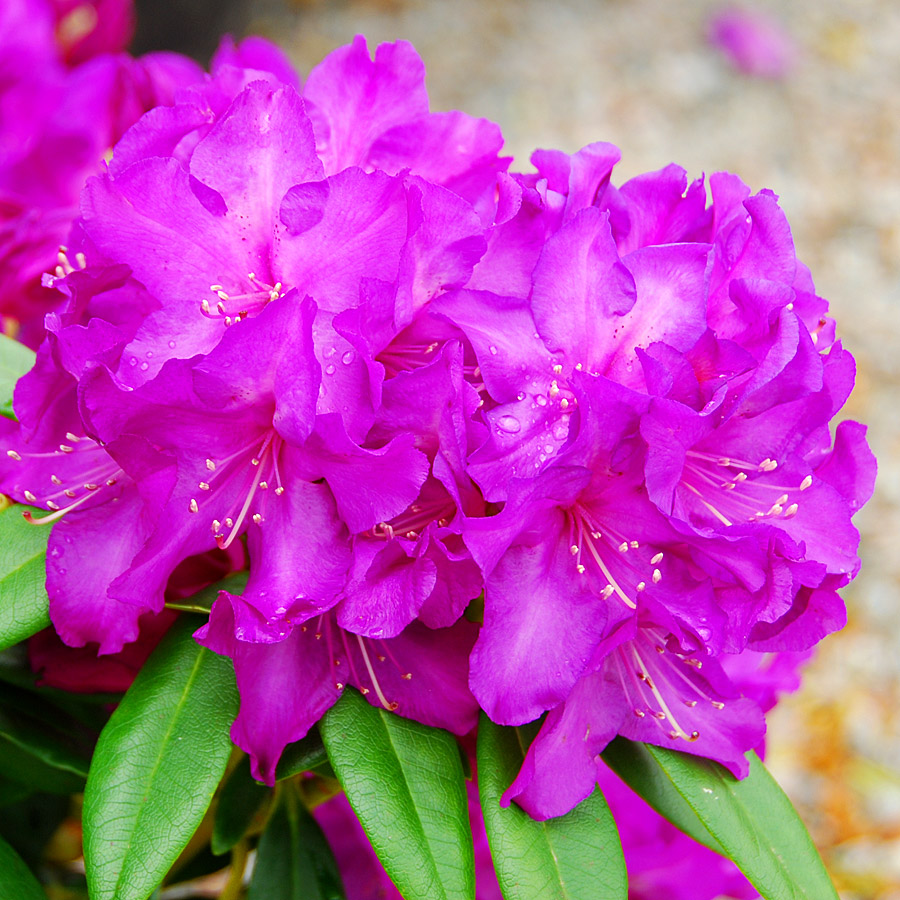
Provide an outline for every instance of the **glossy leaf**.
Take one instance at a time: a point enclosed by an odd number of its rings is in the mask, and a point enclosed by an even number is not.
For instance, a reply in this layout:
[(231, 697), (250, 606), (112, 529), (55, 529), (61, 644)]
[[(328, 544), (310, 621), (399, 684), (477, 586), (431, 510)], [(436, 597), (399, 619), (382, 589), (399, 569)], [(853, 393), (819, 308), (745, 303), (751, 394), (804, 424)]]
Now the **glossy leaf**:
[(322, 774), (334, 777), (325, 748), (317, 727), (313, 726), (309, 733), (303, 738), (286, 746), (279, 760), (276, 770), (276, 779), (281, 780), (289, 778), (302, 772), (314, 770)]
[(15, 505), (0, 512), (0, 650), (16, 644), (49, 625), (48, 599), (45, 587), (45, 560), (49, 528), (29, 524), (21, 514), (29, 508)]
[(674, 789), (668, 776), (649, 753), (639, 753), (635, 751), (635, 744), (623, 738), (615, 738), (601, 754), (604, 761), (627, 785), (661, 815), (684, 833), (718, 853), (727, 855), (722, 847), (709, 832), (685, 799)]
[(320, 732), (333, 767), (384, 868), (407, 900), (462, 900), (474, 898), (474, 857), (463, 774), (455, 739), (449, 733), (423, 725), (369, 704), (358, 692), (348, 688), (320, 723)]
[(15, 418), (12, 405), (13, 392), (16, 381), (34, 365), (35, 357), (34, 351), (22, 344), (0, 333), (0, 415), (11, 419)]
[(217, 855), (225, 854), (243, 837), (263, 802), (271, 795), (271, 789), (255, 781), (251, 776), (249, 758), (244, 757), (225, 783), (219, 796), (215, 816), (211, 841), (212, 852)]
[(301, 803), (293, 786), (289, 784), (281, 789), (280, 802), (271, 817), (259, 843), (253, 876), (246, 900), (344, 900), (345, 895), (336, 863), (322, 831)]
[(11, 900), (46, 900), (46, 894), (25, 863), (6, 842), (0, 839), (0, 897), (7, 898)]
[(644, 799), (657, 808), (669, 802), (660, 795), (676, 792), (707, 830), (766, 900), (837, 900), (837, 895), (807, 831), (787, 797), (754, 753), (749, 753), (750, 774), (740, 782), (720, 765), (711, 761), (653, 745), (627, 742), (627, 749), (636, 759), (634, 764), (649, 773), (655, 766), (661, 774), (648, 779)]
[(174, 626), (148, 660), (100, 736), (92, 763), (85, 794), (83, 815), (86, 871), (92, 900), (145, 900), (162, 879), (202, 820), (233, 748), (228, 733), (239, 704), (231, 662), (199, 646), (191, 636), (197, 625), (195, 618), (186, 616)]
[(628, 897), (625, 865), (616, 825), (599, 788), (566, 815), (542, 821), (534, 820), (514, 802), (507, 808), (500, 807), (500, 798), (517, 775), (529, 743), (526, 729), (498, 726), (482, 714), (479, 726), (477, 753), (480, 798), (497, 877), (506, 900), (624, 900)]

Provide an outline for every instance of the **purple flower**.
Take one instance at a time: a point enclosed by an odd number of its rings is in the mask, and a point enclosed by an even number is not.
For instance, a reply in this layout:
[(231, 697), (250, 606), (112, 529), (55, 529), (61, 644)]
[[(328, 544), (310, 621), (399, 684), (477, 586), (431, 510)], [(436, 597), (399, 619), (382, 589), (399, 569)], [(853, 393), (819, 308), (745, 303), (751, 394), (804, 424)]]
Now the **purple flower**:
[[(305, 734), (348, 683), (359, 687), (373, 703), (461, 733), (473, 727), (477, 707), (466, 683), (475, 626), (459, 618), (484, 582), (461, 536), (465, 519), (485, 515), (484, 498), (465, 469), (468, 453), (483, 437), (477, 393), (467, 381), (471, 352), (460, 329), (430, 310), (435, 300), (466, 282), (485, 249), (483, 217), (492, 218), (493, 182), (504, 167), (496, 126), (458, 114), (429, 114), (421, 64), (408, 45), (383, 46), (372, 63), (361, 39), (314, 71), (301, 97), (294, 75), (265, 43), (224, 44), (214, 61), (212, 78), (178, 93), (176, 104), (149, 111), (115, 146), (108, 171), (88, 181), (68, 252), (47, 283), (65, 299), (50, 317), (40, 365), (22, 384), (41, 384), (16, 396), (22, 434), (9, 442), (5, 481), (18, 496), (50, 506), (62, 543), (47, 569), (65, 575), (50, 614), (67, 643), (97, 642), (105, 654), (136, 638), (138, 616), (162, 610), (172, 574), (188, 557), (246, 546), (251, 574), (241, 597), (223, 591), (198, 639), (234, 660), (243, 700), (234, 739), (252, 755), (257, 773), (270, 780), (283, 746)], [(104, 475), (104, 486), (75, 489), (66, 502), (30, 486), (56, 475), (64, 494), (70, 474), (88, 485), (87, 465)], [(81, 441), (69, 456), (85, 465), (71, 473), (48, 461), (47, 447), (58, 447), (62, 427)], [(65, 411), (36, 425), (56, 390), (67, 399)], [(112, 515), (118, 527), (106, 536), (109, 552), (99, 551), (95, 529)]]
[(797, 48), (783, 26), (774, 18), (760, 11), (737, 7), (727, 7), (718, 11), (709, 23), (708, 40), (721, 51), (735, 68), (747, 75), (773, 79), (783, 78), (791, 70), (797, 55)]
[(492, 231), (471, 288), (440, 297), (433, 308), (462, 328), (478, 363), (470, 379), (481, 395), (488, 438), (469, 458), (469, 472), (490, 501), (503, 505), (497, 516), (466, 521), (463, 535), (485, 575), (485, 621), (472, 655), (471, 685), (482, 707), (498, 722), (518, 725), (550, 712), (509, 794), (539, 817), (562, 814), (590, 792), (595, 756), (615, 734), (681, 748), (720, 761), (740, 776), (746, 772), (745, 752), (760, 743), (764, 729), (762, 709), (731, 682), (722, 663), (746, 648), (803, 651), (844, 622), (837, 588), (857, 572), (857, 539), (850, 517), (871, 493), (875, 467), (860, 425), (844, 423), (833, 444), (827, 427), (853, 386), (853, 361), (838, 342), (806, 268), (797, 262), (787, 223), (771, 192), (753, 196), (738, 179), (724, 174), (711, 177), (712, 206), (706, 207), (702, 181), (688, 185), (683, 171), (673, 166), (614, 188), (608, 174), (617, 154), (605, 147), (591, 147), (573, 156), (535, 153), (538, 176), (514, 177), (521, 204)]
[[(59, 295), (41, 285), (41, 274), (52, 269), (78, 211), (78, 197), (86, 178), (102, 169), (104, 156), (127, 128), (147, 109), (172, 102), (176, 90), (202, 78), (202, 70), (191, 60), (164, 52), (135, 59), (116, 51), (129, 37), (131, 25), (131, 7), (119, 2), (60, 4), (13, 1), (0, 13), (0, 51), (5, 59), (0, 75), (0, 238), (0, 313), (19, 321), (19, 338), (36, 347), (42, 337), (42, 315), (59, 303)], [(68, 49), (69, 69), (58, 58), (57, 36)], [(54, 33), (54, 12), (61, 16)], [(60, 264), (69, 266), (63, 249)]]

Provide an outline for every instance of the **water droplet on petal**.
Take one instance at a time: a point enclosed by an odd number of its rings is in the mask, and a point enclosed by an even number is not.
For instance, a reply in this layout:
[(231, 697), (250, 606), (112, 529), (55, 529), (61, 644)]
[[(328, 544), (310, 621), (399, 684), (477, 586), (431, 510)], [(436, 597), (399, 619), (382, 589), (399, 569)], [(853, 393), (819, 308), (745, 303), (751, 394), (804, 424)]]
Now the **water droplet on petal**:
[(334, 364), (329, 363), (324, 370), (326, 374), (331, 375), (335, 374), (336, 368)]
[(326, 359), (333, 357), (337, 351), (336, 347), (332, 346), (327, 348), (323, 352), (323, 357)]
[(489, 348), (489, 352), (493, 355), (497, 355), (498, 351), (497, 347), (493, 345), (492, 344)]
[(137, 358), (132, 356), (129, 360), (129, 364), (132, 366), (136, 366), (137, 364)]
[(348, 365), (352, 363), (355, 357), (354, 351), (348, 350), (343, 354), (341, 358), (343, 364)]
[(521, 425), (519, 421), (516, 417), (509, 415), (504, 415), (497, 418), (496, 425), (499, 431), (511, 434), (515, 434), (520, 431)]
[(538, 395), (536, 398), (537, 405), (542, 407), (546, 406), (547, 402), (547, 398), (543, 395)]
[(565, 440), (568, 434), (568, 425), (566, 421), (561, 420), (554, 424), (552, 431), (553, 436), (555, 439), (560, 441)]
[(525, 392), (521, 391), (517, 393), (517, 400), (520, 401), (524, 400), (526, 396)]
[(140, 368), (141, 371), (145, 371), (149, 369), (149, 363), (145, 361), (141, 363)]
[(176, 343), (174, 340), (170, 340), (168, 343), (169, 348), (171, 349), (175, 349), (176, 347)]

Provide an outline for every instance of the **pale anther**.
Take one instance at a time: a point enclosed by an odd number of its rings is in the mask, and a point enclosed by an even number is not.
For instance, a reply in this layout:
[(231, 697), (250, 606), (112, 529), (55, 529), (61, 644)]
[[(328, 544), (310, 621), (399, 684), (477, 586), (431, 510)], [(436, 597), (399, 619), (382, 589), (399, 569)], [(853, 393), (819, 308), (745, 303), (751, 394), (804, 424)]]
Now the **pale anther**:
[(199, 507), (196, 499), (192, 498), (189, 504), (189, 508), (190, 512), (195, 513), (199, 512)]
[(656, 584), (661, 580), (662, 574), (658, 568), (653, 570), (652, 581)]
[(37, 498), (33, 493), (28, 490), (25, 490), (24, 493), (25, 498), (30, 502), (35, 502)]
[(658, 565), (661, 560), (665, 557), (663, 552), (659, 552), (653, 556), (650, 561), (651, 565)]
[(261, 525), (264, 520), (261, 514), (257, 513), (252, 516), (252, 520), (256, 525)]
[(811, 475), (807, 475), (803, 480), (800, 485), (799, 490), (804, 491), (809, 488), (812, 484), (812, 480), (813, 480)]
[(646, 584), (643, 580), (637, 584), (636, 589), (638, 592), (642, 592), (646, 588)]
[(11, 458), (16, 461), (21, 461), (21, 455), (14, 450), (8, 450), (7, 455)]
[(569, 405), (569, 401), (565, 398), (564, 398), (560, 401), (560, 405), (561, 409), (566, 409)]
[(198, 486), (201, 490), (205, 491), (209, 491), (210, 490), (210, 486), (208, 483), (204, 482), (199, 482)]
[(619, 552), (624, 553), (628, 551), (629, 545), (627, 541), (623, 541), (618, 547)]
[(571, 555), (577, 555), (579, 551), (579, 549), (578, 545), (574, 544), (569, 547)]
[(215, 462), (211, 459), (206, 459), (206, 468), (210, 471), (215, 470), (216, 466)]
[(282, 486), (280, 486), (275, 489), (275, 493), (277, 496), (281, 496), (284, 492), (285, 488)]

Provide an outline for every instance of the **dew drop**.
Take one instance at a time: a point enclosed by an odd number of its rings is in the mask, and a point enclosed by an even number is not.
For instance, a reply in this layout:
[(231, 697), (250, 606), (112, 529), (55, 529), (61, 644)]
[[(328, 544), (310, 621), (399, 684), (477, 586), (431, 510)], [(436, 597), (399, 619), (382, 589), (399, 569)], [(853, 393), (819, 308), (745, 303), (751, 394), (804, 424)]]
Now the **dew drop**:
[(498, 351), (497, 347), (493, 345), (492, 344), (489, 348), (489, 352), (493, 355), (497, 355)]
[(176, 346), (176, 342), (174, 340), (170, 340), (168, 343), (169, 348), (174, 350)]
[(547, 402), (547, 398), (543, 395), (538, 395), (536, 398), (536, 403), (542, 407), (546, 406)]
[(704, 642), (708, 642), (712, 635), (711, 629), (704, 627), (698, 627), (697, 630), (698, 635)]
[(509, 415), (499, 416), (496, 422), (497, 429), (509, 434), (515, 434), (519, 432), (522, 426), (516, 417)]
[(560, 441), (565, 440), (568, 434), (568, 424), (564, 421), (559, 421), (553, 425), (552, 433), (554, 438)]
[(524, 400), (526, 396), (525, 392), (521, 391), (517, 393), (517, 400), (520, 401)]
[(49, 551), (49, 555), (53, 558), (57, 558), (61, 555), (61, 551), (58, 547), (54, 547)]
[(355, 357), (354, 351), (348, 350), (342, 355), (341, 359), (343, 364), (348, 365), (352, 363)]
[(324, 370), (326, 374), (331, 375), (335, 374), (336, 368), (334, 364), (329, 363)]
[(148, 359), (152, 358), (154, 354), (153, 353), (152, 351), (147, 351), (146, 356)]
[(141, 363), (140, 368), (141, 371), (145, 371), (149, 369), (149, 363), (145, 361)]
[(329, 359), (334, 356), (337, 351), (336, 347), (330, 346), (323, 351), (323, 356), (325, 359)]
[(554, 447), (552, 445), (548, 444), (544, 446), (544, 451), (547, 455), (551, 455), (554, 451)]
[(132, 356), (129, 360), (129, 364), (132, 366), (136, 366), (137, 364), (137, 358)]

